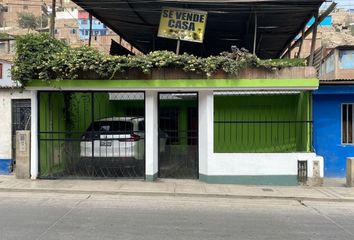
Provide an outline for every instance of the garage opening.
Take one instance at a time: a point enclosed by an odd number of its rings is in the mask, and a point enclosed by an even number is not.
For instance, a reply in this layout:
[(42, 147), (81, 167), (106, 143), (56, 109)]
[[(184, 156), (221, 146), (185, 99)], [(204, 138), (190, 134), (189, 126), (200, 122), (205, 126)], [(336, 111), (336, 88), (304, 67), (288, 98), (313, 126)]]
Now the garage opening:
[(109, 178), (144, 178), (145, 172), (145, 97), (143, 92), (74, 92), (65, 91), (61, 92), (39, 92), (39, 148), (40, 178), (56, 178), (67, 177), (90, 178), (94, 177)]
[(159, 150), (159, 177), (164, 178), (197, 179), (199, 175), (198, 166), (198, 97), (197, 93), (159, 93)]

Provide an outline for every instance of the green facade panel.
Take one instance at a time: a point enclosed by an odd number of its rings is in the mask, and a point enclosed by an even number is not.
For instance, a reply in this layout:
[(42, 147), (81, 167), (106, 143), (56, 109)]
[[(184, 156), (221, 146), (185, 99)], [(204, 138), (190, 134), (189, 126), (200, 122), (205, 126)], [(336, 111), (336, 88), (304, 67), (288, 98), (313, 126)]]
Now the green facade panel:
[(214, 96), (214, 153), (249, 153), (253, 152), (258, 153), (293, 152), (306, 152), (310, 151), (311, 141), (311, 131), (309, 93), (305, 92), (299, 94), (275, 95), (252, 95), (222, 96)]

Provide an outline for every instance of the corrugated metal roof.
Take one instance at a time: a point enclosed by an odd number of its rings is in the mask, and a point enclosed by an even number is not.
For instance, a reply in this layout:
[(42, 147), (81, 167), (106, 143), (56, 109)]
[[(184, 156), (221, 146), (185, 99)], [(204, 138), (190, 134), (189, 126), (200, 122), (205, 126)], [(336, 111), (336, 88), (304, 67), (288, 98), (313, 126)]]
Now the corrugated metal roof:
[(354, 84), (354, 79), (338, 79), (336, 80), (320, 80), (320, 85), (330, 85), (345, 84)]
[(168, 50), (175, 51), (177, 41), (156, 37), (159, 24), (162, 7), (174, 7), (208, 11), (208, 15), (205, 38), (203, 45), (196, 43), (182, 42), (180, 50), (199, 55), (216, 55), (223, 51), (229, 51), (232, 44), (252, 50), (253, 44), (255, 14), (257, 15), (258, 29), (256, 44), (257, 48), (256, 54), (262, 58), (271, 58), (278, 57), (282, 51), (295, 37), (306, 24), (324, 1), (324, 0), (210, 0), (120, 0), (107, 0), (103, 1), (91, 0), (72, 0), (76, 3), (142, 51), (147, 52), (154, 50)]
[(347, 50), (354, 50), (354, 45), (341, 45), (339, 46), (338, 46), (334, 49)]

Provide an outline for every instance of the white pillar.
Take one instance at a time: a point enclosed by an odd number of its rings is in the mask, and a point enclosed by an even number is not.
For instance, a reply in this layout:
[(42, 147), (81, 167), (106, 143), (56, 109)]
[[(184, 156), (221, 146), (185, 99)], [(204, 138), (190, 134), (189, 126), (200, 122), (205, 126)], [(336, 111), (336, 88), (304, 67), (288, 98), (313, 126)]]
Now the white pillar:
[(214, 102), (213, 91), (208, 90), (206, 91), (199, 91), (199, 150), (199, 170), (200, 180), (205, 180), (205, 178), (208, 174), (208, 162), (211, 157), (213, 153), (214, 137), (214, 118), (213, 114), (214, 110)]
[(38, 120), (39, 122), (38, 115), (38, 106), (37, 91), (31, 91), (31, 165), (30, 163), (31, 168), (30, 171), (31, 175), (31, 179), (37, 179), (38, 175), (38, 146)]
[(147, 181), (152, 181), (157, 178), (158, 168), (158, 95), (157, 91), (145, 91), (145, 107), (146, 105), (145, 112), (145, 157), (146, 165), (145, 172)]

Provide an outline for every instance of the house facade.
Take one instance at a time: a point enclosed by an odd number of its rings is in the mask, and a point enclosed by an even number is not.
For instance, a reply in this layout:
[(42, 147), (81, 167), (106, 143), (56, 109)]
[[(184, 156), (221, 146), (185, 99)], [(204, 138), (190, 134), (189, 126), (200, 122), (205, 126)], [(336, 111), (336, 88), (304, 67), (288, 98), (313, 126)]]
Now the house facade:
[(354, 46), (339, 46), (332, 50), (323, 61), (320, 70), (320, 86), (318, 90), (314, 91), (313, 100), (314, 138), (314, 148), (316, 153), (324, 157), (325, 167), (324, 169), (325, 177), (346, 177), (346, 157), (352, 157), (354, 153), (353, 142), (353, 115), (354, 87), (353, 83), (354, 79)]
[[(109, 0), (104, 2), (73, 1), (102, 22), (94, 25), (108, 26), (128, 40), (137, 49), (143, 53), (159, 50), (175, 51), (177, 47), (186, 59), (182, 68), (180, 63), (166, 64), (155, 56), (150, 67), (133, 65), (104, 74), (95, 74), (95, 66), (79, 69), (77, 77), (64, 76), (61, 81), (44, 81), (32, 79), (25, 88), (30, 92), (31, 106), (31, 160), (30, 168), (31, 178), (135, 178), (153, 181), (159, 178), (194, 179), (210, 183), (227, 183), (277, 185), (295, 185), (312, 181), (320, 183), (323, 173), (323, 158), (314, 151), (312, 141), (312, 91), (317, 89), (319, 84), (315, 69), (311, 67), (287, 67), (283, 65), (243, 68), (228, 75), (223, 66), (216, 64), (214, 71), (206, 72), (196, 65), (194, 56), (204, 57), (203, 62), (210, 56), (218, 56), (222, 53), (232, 55), (223, 63), (238, 62), (237, 49), (245, 48), (262, 59), (278, 58), (286, 50), (301, 28), (313, 16), (323, 1), (319, 0), (289, 2), (277, 1), (273, 3), (254, 1), (204, 4), (198, 0), (193, 3), (194, 11), (209, 12), (203, 43), (173, 40), (156, 36), (163, 4), (159, 1), (128, 3), (124, 1)], [(176, 2), (167, 5), (171, 8), (186, 8), (185, 4)], [(88, 14), (79, 12), (79, 18), (88, 22)], [(227, 14), (220, 13), (219, 8), (223, 6)], [(137, 56), (133, 63), (138, 64), (141, 59)], [(127, 62), (133, 61), (129, 56)]]
[(11, 61), (0, 59), (0, 111), (1, 115), (0, 128), (0, 174), (9, 174), (13, 171), (16, 160), (16, 152), (15, 135), (17, 130), (29, 130), (31, 127), (30, 120), (31, 108), (31, 93), (28, 91), (21, 90), (11, 79), (10, 69), (12, 65)]
[(239, 79), (187, 79), (169, 80), (165, 79), (97, 80), (64, 80), (52, 85), (46, 85), (40, 81), (33, 81), (28, 87), (32, 94), (32, 119), (31, 174), (32, 178), (94, 177), (137, 178), (153, 181), (158, 178), (196, 179), (210, 183), (228, 183), (274, 185), (297, 185), (299, 180), (299, 170), (305, 171), (304, 176), (317, 179), (323, 177), (323, 159), (313, 151), (311, 141), (312, 122), (311, 115), (311, 91), (318, 87), (314, 69), (310, 67), (286, 68), (270, 75), (266, 70), (250, 80), (246, 78), (256, 70), (249, 70), (241, 74)]

